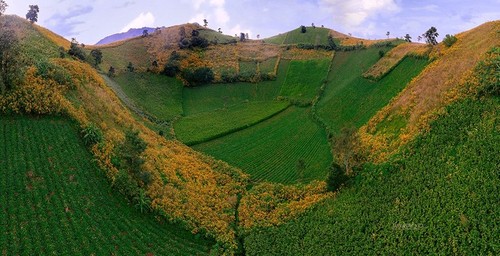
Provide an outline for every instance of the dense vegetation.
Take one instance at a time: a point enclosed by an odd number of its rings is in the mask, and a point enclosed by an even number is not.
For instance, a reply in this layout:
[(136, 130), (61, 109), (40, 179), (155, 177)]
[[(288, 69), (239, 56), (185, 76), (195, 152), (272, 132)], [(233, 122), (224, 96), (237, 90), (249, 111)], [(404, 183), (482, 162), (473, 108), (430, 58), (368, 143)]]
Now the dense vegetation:
[(430, 133), (420, 136), (397, 157), (385, 164), (377, 165), (367, 165), (351, 187), (341, 191), (335, 199), (329, 199), (304, 216), (282, 226), (255, 231), (245, 239), (245, 248), (248, 255), (333, 255), (390, 254), (406, 255), (411, 254), (448, 254), (471, 255), (488, 254), (495, 255), (499, 253), (498, 236), (500, 232), (498, 195), (500, 191), (498, 171), (498, 150), (500, 143), (498, 124), (498, 117), (500, 102), (498, 98), (476, 100), (465, 100), (450, 106), (442, 117), (432, 124)]
[(226, 109), (220, 109), (213, 111), (197, 113), (181, 119), (173, 125), (178, 139), (187, 145), (192, 145), (208, 141), (215, 138), (249, 127), (266, 119), (282, 111), (289, 105), (288, 102), (267, 101), (261, 102), (252, 102), (239, 104)]
[(78, 137), (76, 126), (63, 118), (55, 117), (44, 117), (40, 118), (0, 116), (0, 157), (0, 225), (1, 229), (0, 242), (1, 254), (14, 255), (55, 254), (59, 255), (100, 254), (133, 254), (188, 255), (207, 254), (211, 242), (194, 236), (177, 225), (168, 224), (161, 218), (156, 218), (151, 214), (144, 214), (126, 201), (123, 196), (112, 189), (103, 171), (99, 169), (92, 159), (91, 155)]
[(351, 123), (358, 127), (366, 123), (374, 114), (388, 103), (395, 96), (410, 82), (412, 78), (419, 74), (427, 64), (427, 60), (408, 57), (395, 67), (393, 71), (388, 74), (378, 81), (372, 81), (362, 77), (363, 72), (372, 66), (380, 58), (378, 54), (379, 48), (375, 47), (371, 47), (365, 50), (361, 50), (350, 52), (337, 52), (333, 62), (332, 67), (324, 93), (317, 106), (318, 114), (323, 121), (333, 132), (340, 131), (343, 125)]
[(204, 143), (195, 146), (194, 148), (241, 168), (251, 175), (254, 180), (263, 180), (283, 183), (306, 182), (316, 179), (323, 180), (326, 176), (326, 170), (331, 161), (331, 155), (325, 131), (309, 118), (309, 110), (295, 107), (291, 107), (283, 112), (261, 123), (238, 132)]

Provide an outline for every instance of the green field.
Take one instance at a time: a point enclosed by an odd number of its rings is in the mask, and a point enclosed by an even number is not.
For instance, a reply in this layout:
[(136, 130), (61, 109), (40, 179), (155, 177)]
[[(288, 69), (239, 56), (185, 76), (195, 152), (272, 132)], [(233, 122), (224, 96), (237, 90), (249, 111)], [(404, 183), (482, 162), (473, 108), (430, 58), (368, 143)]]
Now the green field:
[(282, 84), (286, 76), (289, 62), (284, 60), (280, 62), (277, 79), (274, 81), (266, 81), (259, 83), (244, 83), (218, 84), (189, 88), (184, 88), (183, 93), (183, 105), (184, 115), (188, 116), (202, 112), (208, 111), (212, 111), (251, 101), (270, 101), (275, 100), (279, 93)]
[[(324, 179), (326, 175), (326, 170), (332, 159), (325, 131), (309, 119), (309, 109), (291, 107), (274, 117), (249, 128), (205, 143), (194, 146), (195, 149), (206, 153), (240, 168), (251, 175), (254, 180), (263, 180), (288, 184), (299, 181), (306, 182), (315, 179)], [(303, 161), (304, 165), (303, 169), (298, 168), (299, 161)]]
[(218, 33), (220, 32), (209, 29), (199, 29), (199, 36), (206, 39), (210, 42), (212, 42), (216, 41), (223, 44), (226, 43), (228, 43), (233, 40), (237, 40), (240, 39), (229, 35)]
[(279, 44), (279, 45), (286, 44), (303, 44), (324, 45), (328, 45), (328, 37), (330, 30), (326, 28), (322, 28), (318, 27), (315, 28), (307, 26), (306, 29), (306, 33), (301, 33), (301, 29), (300, 27), (286, 33), (282, 34), (269, 38), (264, 39), (266, 43)]
[(62, 118), (54, 117), (33, 118), (29, 117), (12, 117), (0, 116), (0, 246), (2, 255), (193, 255), (208, 254), (211, 242), (196, 238), (190, 233), (175, 225), (167, 224), (149, 214), (142, 214), (126, 201), (123, 196), (112, 189), (103, 171), (97, 168), (90, 154), (83, 145), (77, 134), (76, 126)]
[(270, 73), (274, 74), (274, 69), (278, 60), (278, 58), (270, 58), (264, 61), (259, 64), (261, 74), (266, 74)]
[(131, 98), (137, 104), (150, 114), (161, 120), (171, 120), (176, 117), (180, 116), (183, 112), (182, 107), (182, 95), (183, 85), (179, 80), (172, 78), (166, 76), (146, 73), (142, 74), (126, 72), (114, 78), (113, 78), (120, 86), (130, 99)]
[(291, 61), (287, 75), (280, 92), (280, 96), (285, 96), (292, 100), (295, 100), (307, 102), (311, 102), (317, 94), (324, 80), (326, 80), (330, 63), (330, 59), (321, 59), (319, 60)]
[[(149, 53), (147, 52), (147, 48), (144, 42), (145, 38), (138, 37), (136, 38), (130, 39), (123, 43), (119, 45), (113, 46), (107, 46), (98, 48), (102, 51), (103, 57), (103, 62), (100, 66), (103, 71), (107, 72), (110, 66), (113, 66), (117, 72), (126, 72), (128, 63), (131, 62), (136, 69), (140, 69), (144, 71), (151, 66), (153, 60)], [(90, 49), (86, 51), (90, 54)]]
[(386, 164), (366, 166), (351, 187), (341, 191), (335, 199), (330, 199), (302, 217), (280, 227), (257, 230), (245, 239), (246, 255), (364, 255), (369, 254), (392, 255), (500, 255), (499, 237), (500, 231), (500, 205), (498, 199), (500, 192), (499, 165), (500, 132), (499, 128), (500, 98), (493, 99), (465, 100), (448, 107), (447, 113), (432, 124), (430, 132), (420, 136), (404, 150), (403, 154)]
[(266, 101), (264, 102), (253, 102), (238, 104), (226, 109), (220, 109), (213, 111), (203, 112), (185, 117), (176, 122), (174, 125), (175, 132), (178, 139), (187, 145), (192, 145), (208, 141), (215, 138), (240, 130), (244, 129), (262, 121), (278, 113), (286, 108), (290, 103), (282, 101)]
[(379, 48), (367, 48), (369, 49), (349, 52), (338, 52), (333, 60), (332, 69), (329, 75), (328, 82), (324, 93), (317, 106), (318, 114), (321, 119), (330, 127), (332, 131), (338, 131), (346, 124), (353, 124), (358, 127), (364, 124), (379, 110), (383, 107), (409, 83), (411, 79), (420, 73), (428, 63), (426, 59), (417, 59), (410, 57), (406, 58), (393, 70), (383, 78), (377, 82), (371, 81), (362, 77), (363, 72), (373, 65), (379, 58), (378, 54)]

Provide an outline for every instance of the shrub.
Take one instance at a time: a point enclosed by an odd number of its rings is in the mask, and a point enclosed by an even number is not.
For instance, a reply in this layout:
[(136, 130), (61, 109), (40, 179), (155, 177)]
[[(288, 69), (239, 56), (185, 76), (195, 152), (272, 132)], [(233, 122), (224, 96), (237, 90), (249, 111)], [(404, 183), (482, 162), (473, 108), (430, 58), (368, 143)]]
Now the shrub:
[(115, 178), (113, 182), (112, 187), (116, 189), (130, 200), (136, 199), (140, 191), (138, 183), (130, 176), (128, 172), (124, 170), (120, 170), (115, 176)]
[(451, 47), (458, 39), (453, 35), (451, 35), (447, 34), (443, 40), (443, 42), (447, 47)]
[(84, 144), (89, 147), (90, 147), (103, 141), (103, 134), (101, 130), (93, 123), (89, 123), (81, 132)]
[(209, 83), (213, 81), (214, 79), (214, 74), (212, 70), (210, 68), (206, 67), (203, 67), (194, 69), (191, 68), (185, 69), (182, 74), (182, 77), (192, 86)]
[(327, 191), (333, 192), (338, 190), (347, 180), (348, 177), (345, 174), (345, 170), (343, 170), (341, 166), (333, 162), (329, 170), (328, 176), (326, 181), (327, 187)]

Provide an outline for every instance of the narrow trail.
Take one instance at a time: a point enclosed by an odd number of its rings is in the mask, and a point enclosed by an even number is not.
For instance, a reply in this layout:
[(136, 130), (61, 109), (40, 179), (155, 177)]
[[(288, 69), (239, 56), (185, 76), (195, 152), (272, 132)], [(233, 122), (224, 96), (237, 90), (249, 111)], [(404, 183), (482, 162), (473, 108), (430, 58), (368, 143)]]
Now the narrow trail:
[(132, 99), (130, 99), (118, 84), (107, 76), (108, 75), (101, 74), (100, 75), (104, 80), (107, 86), (112, 89), (119, 98), (123, 103), (128, 108), (139, 116), (148, 120), (158, 125), (163, 127), (168, 128), (170, 127), (170, 123), (167, 121), (161, 120), (143, 110), (139, 107), (136, 104)]

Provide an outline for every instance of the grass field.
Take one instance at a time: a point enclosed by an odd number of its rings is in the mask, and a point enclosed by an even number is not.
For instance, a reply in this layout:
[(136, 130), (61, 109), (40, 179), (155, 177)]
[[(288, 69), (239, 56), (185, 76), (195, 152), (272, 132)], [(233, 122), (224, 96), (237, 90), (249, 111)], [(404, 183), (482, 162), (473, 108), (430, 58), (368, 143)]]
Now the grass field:
[(150, 214), (142, 214), (112, 189), (103, 171), (99, 170), (80, 140), (76, 130), (76, 126), (62, 118), (52, 117), (38, 118), (1, 116), (0, 121), (0, 245), (2, 255), (148, 255), (191, 255), (208, 254), (210, 242), (200, 239), (196, 239), (193, 235), (177, 226), (164, 223)]
[[(288, 184), (300, 181), (305, 182), (315, 179), (324, 179), (326, 175), (326, 170), (332, 160), (330, 150), (325, 131), (310, 120), (308, 109), (289, 107), (287, 110), (263, 122), (244, 130), (201, 144), (194, 146), (195, 149), (206, 153), (240, 168), (251, 175), (254, 180), (263, 180)], [(304, 163), (303, 168), (298, 168), (300, 160)]]
[(270, 73), (274, 74), (276, 63), (278, 60), (278, 58), (270, 58), (264, 61), (259, 64), (260, 66), (260, 70), (261, 74), (266, 74)]
[[(126, 72), (126, 68), (129, 62), (133, 64), (135, 68), (144, 71), (149, 67), (150, 67), (154, 59), (150, 55), (144, 42), (145, 38), (138, 37), (126, 41), (122, 43), (117, 43), (110, 46), (99, 47), (103, 54), (103, 62), (100, 66), (103, 71), (107, 72), (112, 65), (116, 69), (117, 73)], [(126, 54), (122, 54), (125, 52)]]
[(291, 61), (287, 74), (287, 76), (283, 84), (280, 94), (281, 96), (285, 96), (293, 100), (297, 100), (311, 102), (317, 94), (324, 80), (326, 80), (330, 63), (330, 59), (321, 59), (319, 60), (295, 61)]
[(183, 107), (184, 115), (188, 116), (202, 112), (215, 110), (228, 107), (250, 101), (272, 101), (278, 96), (281, 85), (285, 79), (289, 63), (289, 61), (284, 60), (280, 62), (277, 79), (274, 81), (265, 81), (257, 84), (253, 83), (243, 83), (219, 84), (190, 88), (184, 88), (183, 93)]
[(325, 123), (334, 131), (339, 131), (343, 125), (349, 124), (353, 124), (358, 127), (365, 123), (379, 110), (387, 104), (395, 96), (410, 82), (412, 78), (419, 74), (428, 63), (426, 59), (417, 59), (410, 57), (406, 58), (388, 74), (377, 82), (371, 81), (362, 77), (362, 73), (377, 61), (379, 48), (367, 48), (369, 49), (350, 52), (341, 52), (337, 53), (334, 59), (325, 92), (318, 104), (318, 114)]
[(266, 119), (278, 113), (286, 108), (290, 103), (282, 101), (266, 101), (264, 102), (251, 102), (238, 104), (226, 109), (220, 109), (215, 111), (203, 112), (185, 117), (176, 122), (174, 125), (175, 132), (178, 139), (187, 145), (192, 145), (208, 141), (215, 138), (249, 127)]
[(351, 187), (341, 191), (335, 199), (329, 199), (304, 216), (277, 228), (257, 230), (245, 239), (245, 247), (247, 255), (329, 255), (333, 254), (350, 255), (379, 254), (384, 255), (498, 255), (500, 251), (498, 240), (500, 230), (498, 197), (500, 193), (498, 151), (500, 147), (500, 132), (498, 127), (500, 99), (467, 100), (454, 104), (447, 109), (447, 113), (432, 124), (430, 132), (420, 136), (412, 143), (407, 145), (402, 155), (386, 164), (366, 166)]
[(146, 73), (145, 74), (141, 74), (126, 72), (113, 78), (120, 86), (130, 99), (131, 98), (137, 104), (141, 106), (144, 110), (153, 115), (157, 118), (163, 120), (171, 120), (176, 117), (182, 115), (182, 95), (183, 85), (179, 80), (165, 76)]
[(286, 44), (303, 44), (324, 45), (328, 45), (328, 37), (330, 30), (326, 28), (322, 28), (318, 27), (315, 28), (311, 27), (306, 27), (306, 33), (301, 33), (301, 27), (293, 30), (286, 33), (275, 36), (270, 38), (264, 39), (266, 43), (279, 44), (279, 45)]

